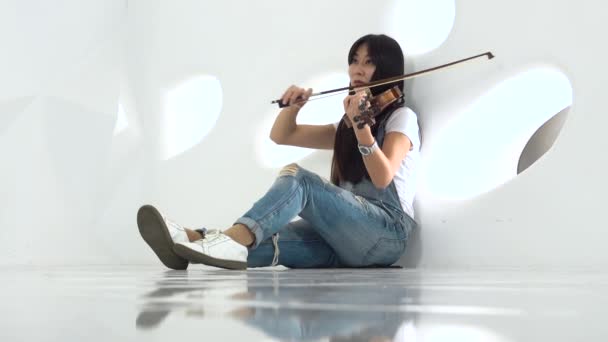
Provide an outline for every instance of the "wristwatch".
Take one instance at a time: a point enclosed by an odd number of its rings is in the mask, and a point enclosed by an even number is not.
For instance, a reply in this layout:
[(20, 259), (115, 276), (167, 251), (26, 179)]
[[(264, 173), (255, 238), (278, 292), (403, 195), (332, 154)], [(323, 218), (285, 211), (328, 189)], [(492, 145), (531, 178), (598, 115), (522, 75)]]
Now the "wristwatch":
[(369, 155), (378, 149), (379, 149), (378, 145), (376, 141), (374, 141), (374, 142), (371, 146), (361, 145), (363, 144), (358, 144), (358, 148), (360, 152), (363, 156), (365, 156)]

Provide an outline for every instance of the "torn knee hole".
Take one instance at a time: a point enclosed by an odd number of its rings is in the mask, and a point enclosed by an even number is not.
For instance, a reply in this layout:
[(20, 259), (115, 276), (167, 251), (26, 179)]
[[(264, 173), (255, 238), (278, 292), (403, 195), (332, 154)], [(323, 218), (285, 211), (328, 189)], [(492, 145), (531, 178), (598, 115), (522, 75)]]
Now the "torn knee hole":
[(293, 163), (286, 166), (280, 171), (279, 176), (294, 176), (296, 175), (299, 168), (299, 167), (297, 164)]

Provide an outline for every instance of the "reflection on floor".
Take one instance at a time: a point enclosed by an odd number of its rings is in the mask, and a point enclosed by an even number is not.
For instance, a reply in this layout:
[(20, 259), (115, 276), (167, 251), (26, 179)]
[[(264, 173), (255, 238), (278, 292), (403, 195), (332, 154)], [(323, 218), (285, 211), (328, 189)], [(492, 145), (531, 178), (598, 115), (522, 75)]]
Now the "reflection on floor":
[(185, 341), (190, 338), (201, 341), (487, 341), (569, 341), (582, 338), (586, 341), (608, 341), (608, 328), (605, 311), (608, 306), (608, 272), (575, 271), (483, 270), (465, 271), (386, 269), (296, 270), (277, 268), (230, 271), (194, 266), (187, 271), (167, 271), (159, 267), (92, 267), (71, 268), (1, 268), (0, 341), (117, 341)]

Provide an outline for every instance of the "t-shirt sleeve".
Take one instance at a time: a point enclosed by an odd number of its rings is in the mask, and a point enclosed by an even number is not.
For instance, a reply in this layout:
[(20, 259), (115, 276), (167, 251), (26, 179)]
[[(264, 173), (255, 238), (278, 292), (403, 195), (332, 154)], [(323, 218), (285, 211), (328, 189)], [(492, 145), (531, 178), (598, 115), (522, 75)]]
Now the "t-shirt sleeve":
[(389, 118), (386, 125), (386, 133), (393, 132), (399, 132), (405, 135), (410, 139), (412, 146), (410, 149), (410, 152), (414, 147), (419, 148), (420, 146), (419, 127), (416, 113), (412, 109), (405, 107), (403, 107), (396, 110)]

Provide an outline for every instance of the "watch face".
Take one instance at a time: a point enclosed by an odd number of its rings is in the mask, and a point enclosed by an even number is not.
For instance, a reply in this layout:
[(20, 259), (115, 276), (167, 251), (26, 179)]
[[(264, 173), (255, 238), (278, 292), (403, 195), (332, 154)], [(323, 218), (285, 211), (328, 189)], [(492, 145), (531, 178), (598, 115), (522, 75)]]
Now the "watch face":
[(367, 155), (371, 153), (371, 149), (369, 147), (363, 146), (358, 146), (359, 150), (362, 155)]

